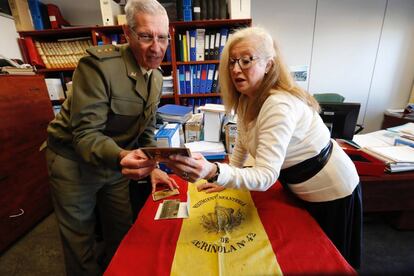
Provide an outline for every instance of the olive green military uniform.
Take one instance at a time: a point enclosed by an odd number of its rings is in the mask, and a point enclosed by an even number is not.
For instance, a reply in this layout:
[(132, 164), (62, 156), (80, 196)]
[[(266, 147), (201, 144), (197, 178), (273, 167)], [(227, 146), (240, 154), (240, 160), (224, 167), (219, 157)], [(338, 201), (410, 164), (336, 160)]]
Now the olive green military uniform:
[(147, 85), (146, 81), (129, 47), (125, 45), (119, 46), (108, 45), (99, 47), (94, 47), (88, 50), (90, 55), (81, 59), (73, 77), (73, 89), (64, 103), (60, 112), (48, 127), (48, 142), (47, 157), (51, 191), (64, 249), (66, 268), (69, 275), (93, 275), (100, 271), (95, 259), (94, 246), (95, 204), (100, 212), (103, 228), (103, 234), (107, 249), (107, 259), (111, 258), (119, 243), (131, 224), (131, 208), (129, 203), (128, 180), (123, 177), (120, 171), (118, 157), (121, 150), (154, 145), (155, 114), (159, 102), (162, 85), (162, 74), (157, 70), (153, 70)]

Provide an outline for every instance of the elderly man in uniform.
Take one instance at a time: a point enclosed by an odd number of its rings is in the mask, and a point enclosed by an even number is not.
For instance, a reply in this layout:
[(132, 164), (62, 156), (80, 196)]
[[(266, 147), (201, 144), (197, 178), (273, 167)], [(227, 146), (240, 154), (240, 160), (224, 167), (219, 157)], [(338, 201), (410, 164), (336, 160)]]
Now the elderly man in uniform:
[[(171, 188), (178, 186), (168, 175), (156, 168), (156, 162), (147, 159), (139, 148), (154, 145), (155, 115), (160, 98), (162, 83), (162, 75), (158, 68), (163, 58), (169, 42), (169, 21), (165, 9), (156, 0), (129, 0), (125, 8), (128, 25), (122, 27), (129, 45), (114, 46), (110, 45), (88, 49), (89, 56), (82, 58), (73, 75), (73, 87), (60, 112), (47, 128), (48, 135), (46, 156), (49, 170), (51, 192), (62, 241), (67, 275), (100, 275), (111, 258), (124, 235), (130, 227), (132, 222), (127, 179), (125, 175), (134, 175), (136, 179), (150, 176), (153, 188), (158, 184), (166, 184)], [(94, 229), (96, 221), (94, 207), (99, 211), (105, 247), (105, 259), (98, 263), (95, 249)]]

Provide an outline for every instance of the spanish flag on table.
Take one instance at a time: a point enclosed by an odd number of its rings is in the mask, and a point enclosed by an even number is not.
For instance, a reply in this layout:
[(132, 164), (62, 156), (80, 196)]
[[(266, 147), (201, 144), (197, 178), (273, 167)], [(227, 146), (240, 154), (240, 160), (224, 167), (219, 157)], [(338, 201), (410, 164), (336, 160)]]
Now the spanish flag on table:
[(282, 274), (266, 232), (262, 224), (249, 191), (225, 190), (219, 193), (209, 194), (198, 192), (194, 184), (189, 184), (188, 189), (191, 200), (190, 219), (184, 220), (178, 241), (171, 270), (171, 275), (193, 275), (197, 274), (204, 275), (278, 275)]
[[(153, 220), (159, 203), (149, 198), (139, 215), (137, 220), (122, 242), (104, 275), (254, 275), (329, 274), (357, 274), (347, 263), (308, 213), (297, 205), (294, 199), (288, 197), (278, 183), (267, 192), (253, 192), (234, 190), (225, 190), (219, 193), (207, 194), (203, 192), (197, 192), (195, 184), (188, 184), (190, 210), (188, 219)], [(180, 201), (187, 201), (187, 184), (179, 178), (175, 178), (180, 186)]]

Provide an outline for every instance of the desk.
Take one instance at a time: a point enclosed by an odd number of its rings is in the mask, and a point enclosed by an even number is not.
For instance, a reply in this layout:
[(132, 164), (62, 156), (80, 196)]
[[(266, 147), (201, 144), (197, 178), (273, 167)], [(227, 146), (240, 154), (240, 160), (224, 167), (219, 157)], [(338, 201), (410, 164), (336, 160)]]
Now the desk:
[(384, 129), (397, 126), (400, 125), (402, 125), (409, 122), (414, 122), (414, 115), (412, 114), (409, 116), (404, 115), (403, 113), (397, 114), (393, 113), (385, 112), (382, 124), (382, 129)]
[[(364, 212), (394, 212), (391, 222), (397, 228), (403, 230), (414, 230), (414, 171), (408, 171), (410, 172), (390, 173), (384, 173), (380, 176), (360, 176), (362, 188), (363, 202), (363, 206)], [(396, 114), (385, 112), (382, 125), (382, 129), (393, 127), (410, 122), (414, 122), (414, 116), (405, 116), (402, 114)]]
[(397, 211), (394, 222), (394, 224), (398, 229), (414, 230), (414, 171), (409, 172), (395, 173), (391, 174), (387, 172), (380, 176), (360, 176), (362, 186), (363, 204), (364, 212), (372, 212)]
[[(257, 209), (259, 216), (281, 269), (284, 274), (293, 274), (297, 275), (308, 274), (330, 274), (334, 275), (355, 274), (354, 270), (343, 258), (314, 220), (303, 208), (299, 207), (295, 199), (289, 197), (280, 185), (276, 184), (266, 192), (251, 192), (251, 196)], [(182, 219), (154, 221), (154, 217), (158, 206), (158, 202), (154, 202), (149, 198), (140, 213), (136, 221), (121, 243), (116, 253), (108, 267), (104, 275), (169, 275), (174, 259), (174, 255), (183, 222)], [(180, 188), (180, 195), (175, 197), (182, 201), (186, 201), (187, 184), (180, 179), (176, 178)], [(206, 254), (201, 249), (198, 254)], [(198, 259), (195, 254), (192, 259)], [(189, 220), (196, 218), (190, 216)], [(191, 262), (187, 265), (191, 267)]]
[[(378, 176), (374, 176), (360, 175), (363, 201), (363, 212), (393, 212), (392, 222), (396, 228), (403, 230), (414, 230), (414, 171), (408, 171), (410, 172), (388, 173), (384, 172)], [(339, 145), (344, 148), (353, 148), (342, 141), (338, 140)]]

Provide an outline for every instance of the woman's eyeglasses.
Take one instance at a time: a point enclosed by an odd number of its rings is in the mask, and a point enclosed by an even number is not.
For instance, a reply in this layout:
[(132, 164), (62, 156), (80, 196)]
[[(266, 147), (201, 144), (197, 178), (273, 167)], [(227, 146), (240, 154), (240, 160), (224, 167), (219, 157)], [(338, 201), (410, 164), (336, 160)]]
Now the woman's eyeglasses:
[(139, 42), (146, 44), (151, 44), (155, 38), (157, 42), (161, 44), (166, 44), (168, 43), (170, 39), (169, 35), (159, 35), (155, 37), (153, 35), (146, 33), (137, 33), (131, 29), (131, 33), (133, 33)]
[(247, 56), (236, 59), (232, 58), (229, 59), (229, 69), (231, 70), (235, 68), (236, 63), (239, 65), (240, 69), (244, 70), (248, 69), (252, 66), (254, 61), (260, 59), (259, 57), (250, 56)]

